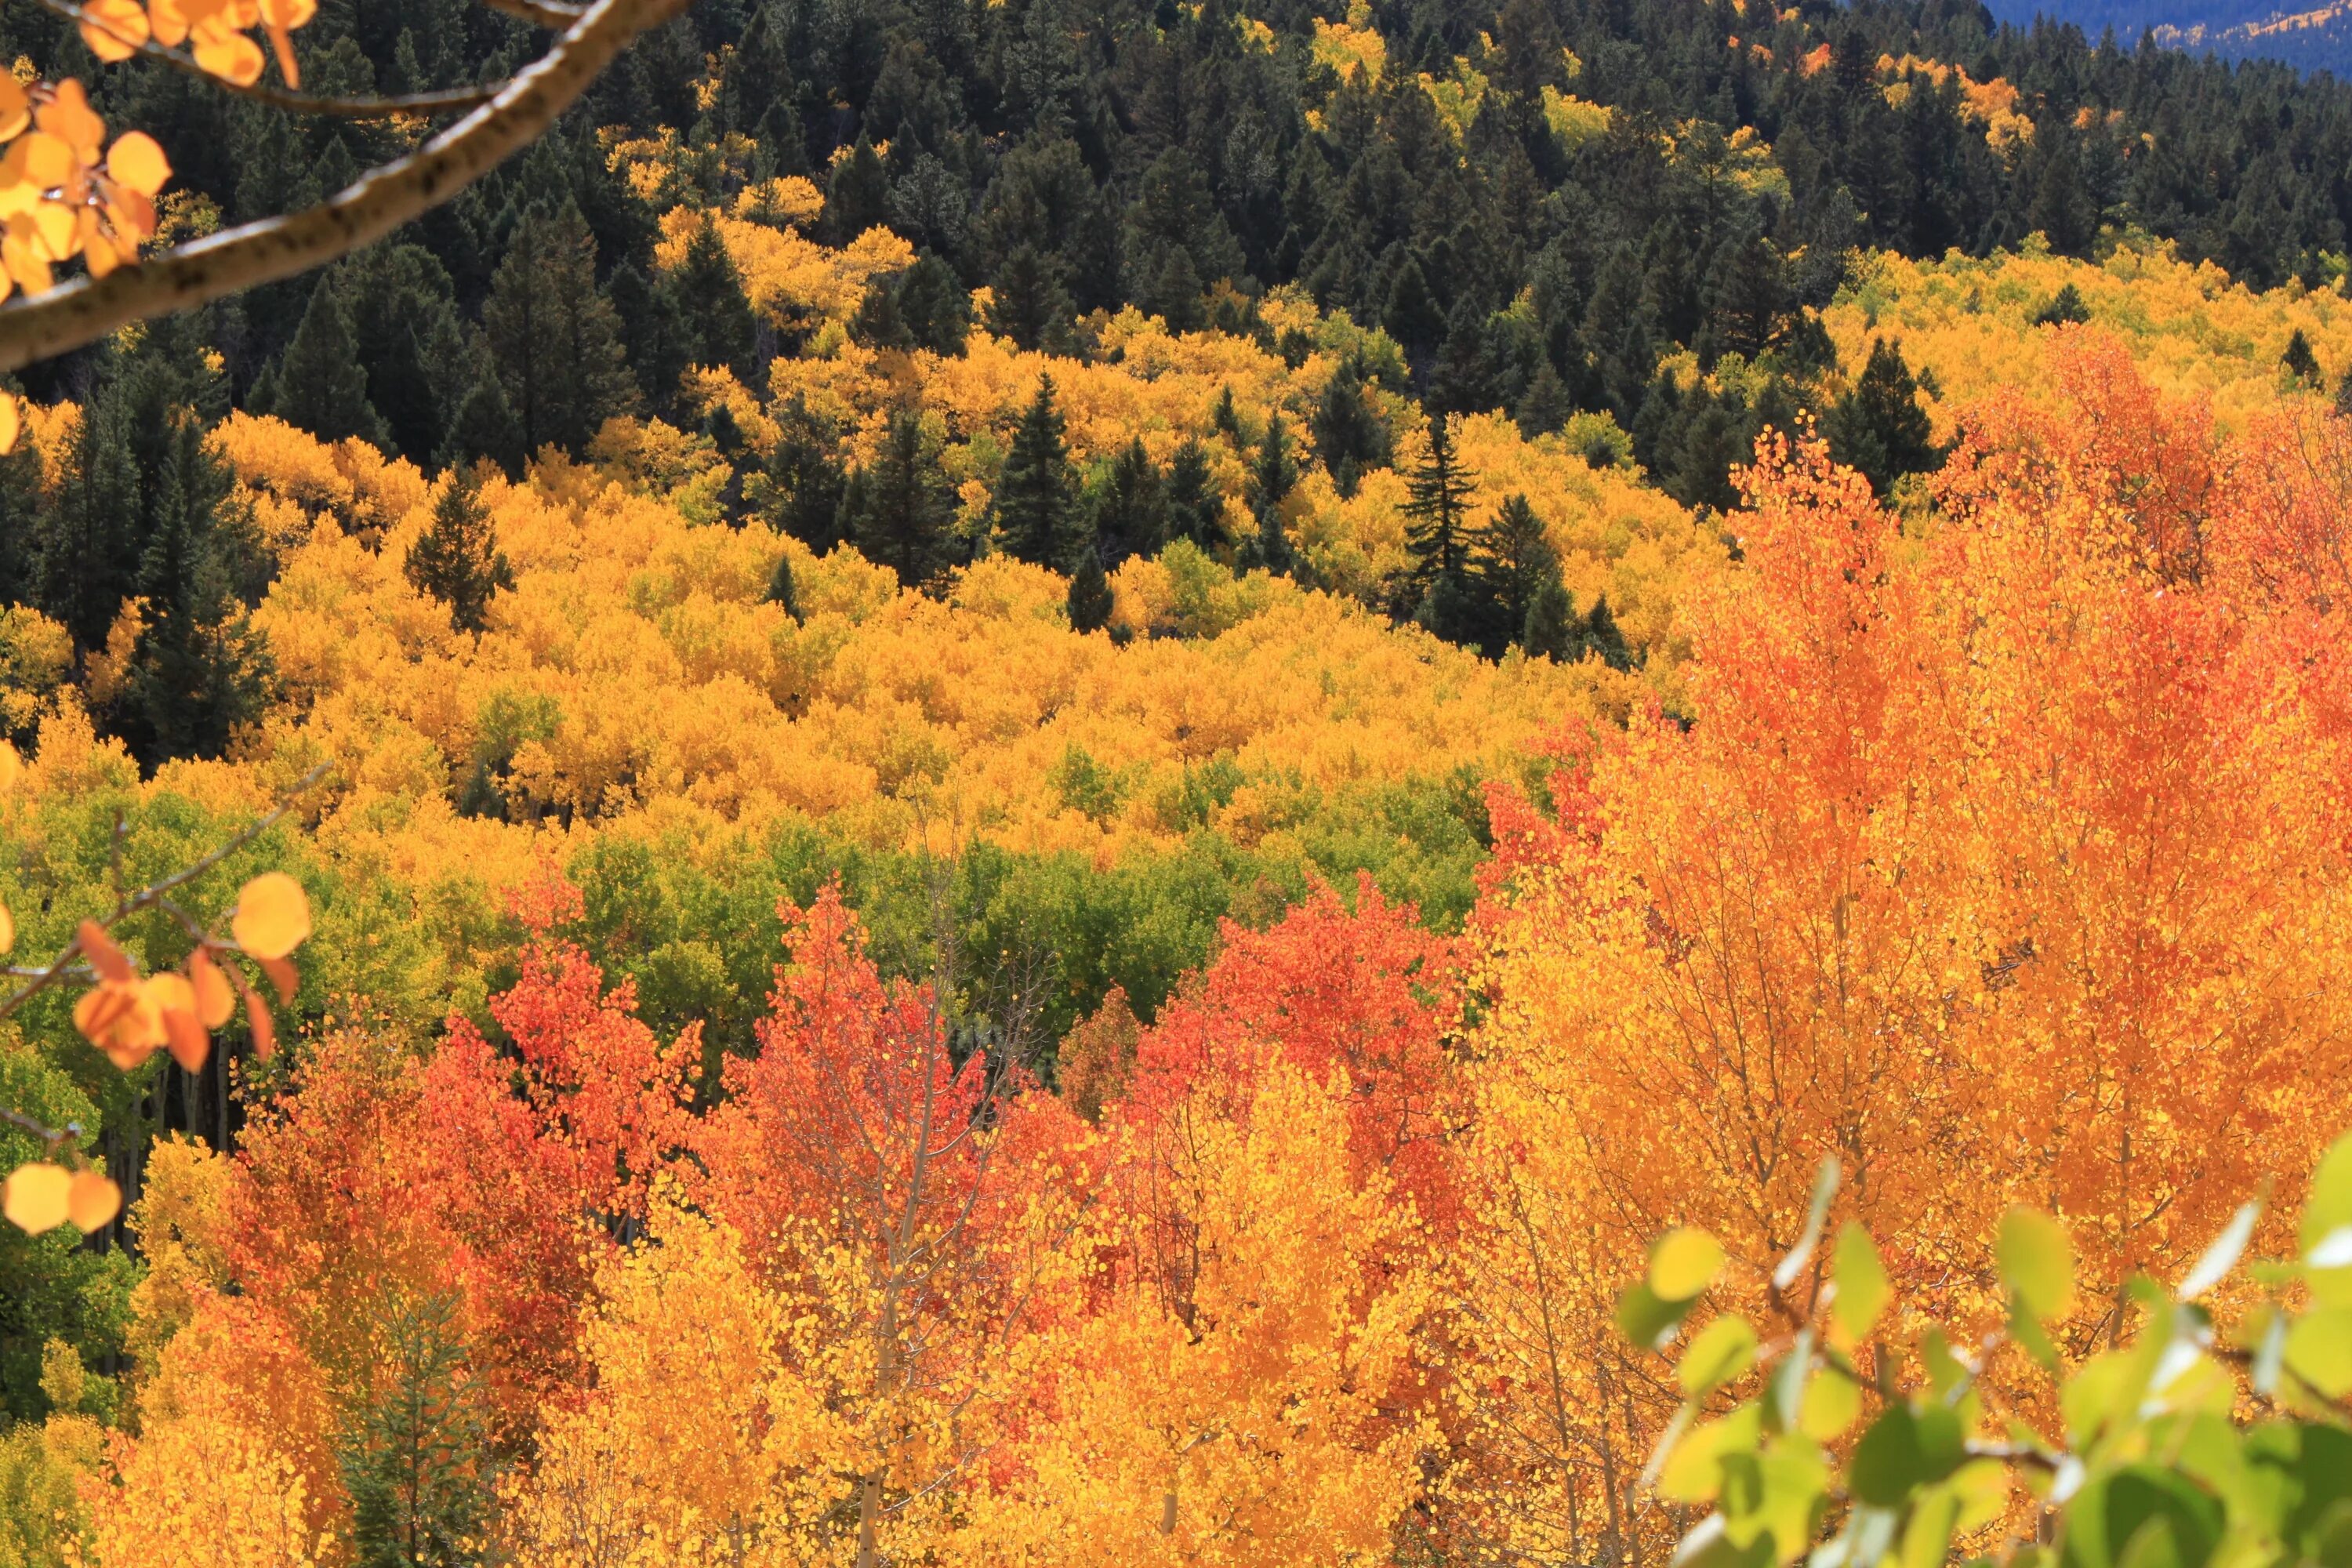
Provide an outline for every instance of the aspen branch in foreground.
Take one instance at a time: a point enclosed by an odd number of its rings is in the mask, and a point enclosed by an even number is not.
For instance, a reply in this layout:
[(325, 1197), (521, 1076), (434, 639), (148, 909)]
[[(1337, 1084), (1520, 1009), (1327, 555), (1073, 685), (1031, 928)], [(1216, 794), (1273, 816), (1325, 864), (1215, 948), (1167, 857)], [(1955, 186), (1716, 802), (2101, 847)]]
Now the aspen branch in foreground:
[(133, 321), (195, 306), (320, 265), (377, 239), (450, 198), (541, 133), (633, 40), (680, 14), (691, 0), (599, 0), (569, 26), (545, 55), (516, 74), (491, 100), (407, 156), (380, 166), (327, 201), (302, 211), (237, 226), (116, 269), (104, 279), (84, 276), (0, 309), (0, 371), (9, 371), (89, 342)]

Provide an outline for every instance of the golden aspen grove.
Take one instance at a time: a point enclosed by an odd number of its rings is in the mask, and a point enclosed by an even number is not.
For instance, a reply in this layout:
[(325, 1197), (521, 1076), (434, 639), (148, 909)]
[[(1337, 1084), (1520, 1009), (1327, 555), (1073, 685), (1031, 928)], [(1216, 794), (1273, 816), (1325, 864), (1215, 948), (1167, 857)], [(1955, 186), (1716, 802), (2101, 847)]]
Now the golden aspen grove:
[(0, 1568), (2344, 1568), (2352, 1553), (2352, 89), (2331, 76), (2003, 23), (1974, 1), (1474, 0), (12, 0), (0, 16)]

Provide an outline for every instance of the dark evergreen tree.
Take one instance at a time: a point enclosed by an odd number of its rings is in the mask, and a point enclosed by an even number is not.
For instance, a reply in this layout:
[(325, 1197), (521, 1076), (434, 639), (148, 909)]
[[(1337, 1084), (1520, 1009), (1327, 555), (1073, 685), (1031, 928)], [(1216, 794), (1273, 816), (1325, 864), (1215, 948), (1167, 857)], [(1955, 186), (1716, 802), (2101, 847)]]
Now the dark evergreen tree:
[(772, 571), (764, 596), (765, 602), (778, 604), (795, 622), (801, 618), (797, 599), (796, 586), (789, 552), (781, 552)]
[(845, 468), (835, 457), (836, 435), (829, 422), (812, 413), (797, 393), (779, 414), (780, 437), (751, 496), (754, 513), (822, 555), (842, 538)]
[(1030, 245), (1014, 247), (994, 277), (988, 321), (991, 331), (1026, 350), (1056, 351), (1068, 345), (1075, 307), (1061, 280), (1060, 268), (1054, 260)]
[(329, 442), (355, 437), (388, 449), (394, 445), (388, 429), (369, 398), (367, 373), (358, 356), (358, 343), (337, 287), (331, 278), (319, 280), (292, 340), (270, 378), (268, 402), (255, 401), (255, 412), (273, 415)]
[(971, 294), (951, 267), (936, 256), (926, 251), (896, 280), (896, 310), (914, 347), (946, 356), (959, 355), (963, 352), (971, 322)]
[(1223, 499), (1201, 443), (1189, 436), (1177, 448), (1171, 459), (1168, 485), (1168, 506), (1171, 538), (1185, 538), (1206, 550), (1227, 542), (1223, 514)]
[(1582, 652), (1582, 628), (1576, 621), (1572, 598), (1556, 573), (1538, 588), (1519, 633), (1519, 644), (1529, 656), (1542, 656), (1564, 661)]
[(2063, 284), (2052, 300), (2032, 317), (2035, 325), (2053, 325), (2082, 322), (2090, 321), (2090, 311), (2074, 283)]
[(1115, 568), (1131, 556), (1155, 556), (1171, 537), (1171, 513), (1165, 477), (1137, 437), (1112, 460), (1093, 505), (1097, 546), (1107, 570)]
[(757, 321), (740, 271), (727, 249), (712, 213), (706, 211), (689, 239), (679, 265), (664, 276), (658, 287), (675, 304), (675, 319), (683, 324), (685, 357), (688, 365), (730, 369), (743, 384), (756, 388), (763, 384), (762, 368), (753, 359)]
[(485, 1529), (491, 1500), (490, 1449), (486, 1412), (468, 1374), (454, 1298), (438, 1296), (396, 1310), (389, 1330), (389, 1383), (346, 1435), (340, 1454), (341, 1470), (352, 1505), (354, 1568), (467, 1568), (485, 1560)]
[(1444, 584), (1435, 631), (1454, 640), (1463, 640), (1460, 617), (1471, 608), (1466, 585), (1465, 509), (1475, 478), (1463, 468), (1456, 455), (1449, 416), (1433, 410), (1428, 416), (1427, 452), (1407, 478), (1406, 544), (1409, 564), (1393, 589), (1392, 612), (1406, 619), (1421, 616), (1423, 605)]
[(1432, 352), (1446, 332), (1447, 320), (1432, 292), (1419, 260), (1408, 256), (1397, 272), (1388, 290), (1381, 318), (1386, 331), (1417, 360)]
[(1593, 608), (1582, 624), (1580, 641), (1582, 653), (1599, 657), (1612, 668), (1622, 670), (1633, 668), (1633, 655), (1608, 605), (1607, 595), (1603, 594), (1596, 599)]
[(1073, 521), (1073, 481), (1064, 439), (1064, 421), (1054, 402), (1054, 387), (1050, 376), (1040, 378), (1039, 386), (1013, 436), (1002, 468), (993, 499), (996, 527), (1004, 550), (1018, 559), (1058, 569), (1069, 563), (1075, 546)]
[(151, 767), (171, 758), (221, 756), (237, 728), (258, 719), (273, 668), (266, 646), (251, 626), (234, 588), (237, 531), (249, 530), (249, 521), (231, 508), (231, 478), (206, 446), (205, 431), (192, 410), (181, 409), (173, 416), (169, 459), (152, 481), (152, 533), (140, 562), (137, 590), (145, 606), (130, 676), (115, 717), (135, 756)]
[(845, 490), (843, 505), (850, 536), (867, 559), (891, 567), (906, 587), (922, 587), (955, 561), (950, 531), (955, 502), (917, 410), (904, 407), (891, 416), (885, 439), (873, 465), (857, 472)]
[(1139, 291), (1139, 303), (1147, 313), (1160, 317), (1171, 332), (1181, 333), (1199, 331), (1203, 321), (1202, 299), (1203, 286), (1191, 252), (1181, 245), (1165, 246), (1145, 288)]
[(2299, 327), (2293, 331), (2281, 360), (2282, 366), (2295, 381), (2306, 386), (2315, 388), (2323, 386), (2325, 382), (2324, 374), (2307, 338)]
[(1538, 361), (1538, 368), (1513, 410), (1513, 418), (1528, 439), (1559, 431), (1575, 410), (1567, 387), (1548, 356)]
[(494, 522), (479, 498), (480, 474), (452, 475), (436, 501), (432, 520), (409, 552), (403, 569), (410, 584), (447, 606), (454, 628), (477, 634), (487, 629), (488, 606), (498, 593), (515, 585), (510, 564), (498, 546)]
[(471, 374), (450, 416), (441, 448), (436, 455), (436, 466), (446, 468), (478, 459), (491, 462), (510, 478), (520, 478), (528, 457), (522, 426), (487, 346), (478, 340), (468, 356)]
[(1327, 383), (1312, 421), (1311, 433), (1317, 453), (1342, 497), (1353, 497), (1365, 471), (1386, 464), (1391, 455), (1389, 431), (1370, 405), (1358, 361), (1351, 355), (1342, 360)]
[(1475, 531), (1468, 557), (1468, 574), (1476, 607), (1472, 619), (1477, 647), (1490, 658), (1498, 658), (1507, 646), (1522, 640), (1546, 589), (1561, 584), (1560, 565), (1541, 521), (1523, 494), (1511, 496), (1486, 524)]
[(631, 411), (637, 404), (637, 389), (627, 364), (617, 314), (595, 284), (593, 240), (577, 206), (569, 204), (551, 213), (536, 209), (519, 225), (496, 275), (483, 317), (488, 346), (525, 452), (535, 453), (546, 444), (573, 451), (583, 448), (608, 416)]
[(1066, 595), (1066, 612), (1070, 626), (1077, 632), (1086, 633), (1102, 629), (1108, 624), (1114, 608), (1114, 600), (1100, 555), (1094, 548), (1080, 546)]
[(0, 456), (0, 606), (37, 604), (39, 594), (39, 551), (47, 519), (41, 455), (35, 442), (21, 437), (11, 450)]
[(868, 139), (860, 135), (850, 155), (836, 165), (829, 181), (823, 222), (828, 237), (837, 245), (845, 245), (870, 228), (887, 226), (889, 219), (889, 175)]
[(366, 371), (368, 401), (382, 417), (394, 451), (421, 466), (431, 465), (444, 440), (449, 420), (467, 386), (450, 384), (451, 369), (467, 363), (466, 338), (449, 273), (429, 249), (413, 243), (374, 247), (346, 262), (334, 281), (349, 310), (358, 362)]
[(1917, 401), (1917, 384), (1896, 344), (1875, 338), (1864, 371), (1847, 393), (1838, 400), (1822, 424), (1833, 458), (1863, 473), (1882, 498), (1903, 475), (1932, 469), (1942, 462), (1943, 452), (1934, 444), (1929, 418)]
[(695, 334), (689, 321), (690, 302), (676, 289), (656, 286), (632, 263), (624, 263), (614, 270), (606, 286), (606, 295), (621, 325), (625, 355), (646, 405), (657, 415), (672, 412), (684, 372), (695, 355)]

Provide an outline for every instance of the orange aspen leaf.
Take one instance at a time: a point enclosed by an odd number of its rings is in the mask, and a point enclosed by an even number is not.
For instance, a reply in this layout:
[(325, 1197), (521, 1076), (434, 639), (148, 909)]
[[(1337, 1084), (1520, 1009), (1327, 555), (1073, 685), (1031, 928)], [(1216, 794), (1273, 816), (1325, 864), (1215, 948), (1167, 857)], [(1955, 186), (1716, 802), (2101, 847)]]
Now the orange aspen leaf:
[(154, 139), (142, 132), (132, 131), (116, 139), (107, 156), (107, 169), (110, 177), (120, 184), (152, 198), (159, 192), (172, 172), (168, 159)]
[(236, 1003), (234, 992), (219, 965), (212, 960), (206, 948), (199, 947), (190, 955), (186, 967), (187, 977), (192, 988), (196, 1017), (206, 1028), (219, 1028), (226, 1025), (233, 1015)]
[(10, 139), (21, 133), (31, 123), (31, 100), (24, 87), (11, 77), (0, 73), (0, 140)]
[(241, 974), (236, 974), (236, 983), (245, 1004), (252, 1042), (257, 1057), (265, 1061), (270, 1059), (274, 1053), (275, 1042), (274, 1022), (265, 1004)]
[(14, 949), (16, 931), (12, 916), (5, 904), (0, 904), (0, 953), (6, 953)]
[(194, 57), (204, 70), (240, 86), (250, 86), (260, 75), (264, 57), (257, 45), (242, 34), (231, 33), (209, 37), (199, 36), (194, 48)]
[(200, 1071), (209, 1055), (210, 1038), (195, 1011), (196, 1000), (193, 984), (177, 973), (162, 973), (150, 977), (144, 985), (161, 1016), (167, 1047), (176, 1063), (191, 1073)]
[(65, 1199), (67, 1218), (83, 1232), (94, 1232), (111, 1221), (121, 1210), (121, 1195), (119, 1185), (100, 1171), (86, 1170), (75, 1174), (68, 1184)]
[(69, 78), (54, 84), (49, 100), (37, 106), (33, 115), (39, 132), (64, 142), (84, 165), (94, 166), (99, 163), (104, 141), (104, 121), (89, 105), (86, 91), (79, 81)]
[(80, 922), (78, 932), (79, 946), (101, 981), (118, 984), (129, 984), (135, 979), (135, 971), (127, 956), (96, 921), (87, 919)]
[(132, 58), (150, 37), (149, 20), (145, 10), (134, 0), (86, 0), (79, 30), (83, 42), (100, 61), (114, 63)]
[(269, 979), (282, 1004), (291, 1004), (299, 986), (299, 974), (294, 965), (287, 959), (260, 958), (256, 961)]

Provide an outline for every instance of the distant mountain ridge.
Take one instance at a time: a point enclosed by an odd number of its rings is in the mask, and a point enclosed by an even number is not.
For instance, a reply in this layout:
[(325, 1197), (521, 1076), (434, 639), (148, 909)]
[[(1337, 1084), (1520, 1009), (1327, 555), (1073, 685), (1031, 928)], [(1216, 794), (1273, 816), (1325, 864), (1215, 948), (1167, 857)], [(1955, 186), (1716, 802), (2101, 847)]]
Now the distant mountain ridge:
[(2263, 59), (2284, 62), (2305, 71), (2324, 70), (2352, 79), (2352, 0), (2324, 0), (2316, 5), (2273, 0), (2055, 0), (2052, 5), (1990, 0), (1990, 8), (2002, 21), (2026, 26), (2039, 16), (2078, 26), (2094, 41), (2110, 28), (2121, 47), (2135, 47), (2145, 35), (2159, 47), (2233, 60)]

